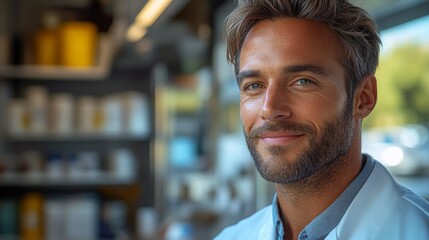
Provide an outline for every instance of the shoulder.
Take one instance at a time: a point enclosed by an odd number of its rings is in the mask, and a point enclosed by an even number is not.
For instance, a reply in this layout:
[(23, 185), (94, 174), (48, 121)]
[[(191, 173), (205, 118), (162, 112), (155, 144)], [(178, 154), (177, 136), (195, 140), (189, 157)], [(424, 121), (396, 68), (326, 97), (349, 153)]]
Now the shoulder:
[(408, 207), (409, 208), (421, 213), (423, 215), (429, 218), (429, 202), (420, 196), (416, 194), (410, 190), (404, 187), (402, 187), (404, 193), (402, 196), (402, 204)]
[(397, 203), (394, 211), (392, 211), (389, 217), (388, 216), (379, 235), (380, 239), (395, 239), (394, 236), (401, 236), (405, 239), (429, 239), (429, 202), (408, 189), (402, 186), (403, 194)]
[(388, 240), (405, 239), (429, 239), (429, 203), (425, 200), (410, 190), (397, 183), (387, 170), (380, 163), (376, 162), (373, 171), (349, 207), (345, 215), (341, 221), (337, 229), (337, 235), (342, 239), (375, 239), (379, 240), (384, 239)]
[[(377, 174), (379, 178), (377, 179), (384, 183), (384, 190), (392, 193), (390, 200), (396, 200), (396, 206), (394, 203), (395, 208), (402, 211), (402, 213), (412, 212), (417, 214), (418, 213), (425, 217), (429, 218), (429, 202), (409, 189), (398, 183), (380, 163), (376, 163), (376, 168), (378, 168)], [(394, 211), (395, 213), (399, 213), (400, 211)], [(379, 192), (381, 190), (376, 190)]]
[(252, 215), (242, 220), (235, 224), (224, 229), (214, 240), (225, 240), (254, 239), (262, 232), (260, 231), (269, 230), (270, 226), (273, 226), (272, 205), (270, 205), (258, 211)]
[(414, 193), (407, 189), (404, 189), (404, 194), (395, 206), (395, 210), (387, 217), (381, 227), (376, 239), (384, 240), (407, 239), (429, 239), (429, 203), (425, 200)]
[(380, 176), (385, 175), (378, 180), (387, 179), (383, 181), (384, 185), (384, 190), (378, 189), (376, 193), (381, 193), (385, 191), (392, 194), (387, 198), (381, 199), (380, 206), (384, 201), (384, 206), (391, 206), (391, 210), (386, 219), (386, 223), (392, 223), (392, 221), (400, 221), (402, 226), (398, 229), (405, 229), (405, 226), (410, 226), (419, 223), (426, 224), (424, 225), (427, 229), (429, 225), (429, 202), (423, 198), (407, 188), (398, 183), (387, 171), (380, 163), (377, 163), (379, 171), (375, 172)]

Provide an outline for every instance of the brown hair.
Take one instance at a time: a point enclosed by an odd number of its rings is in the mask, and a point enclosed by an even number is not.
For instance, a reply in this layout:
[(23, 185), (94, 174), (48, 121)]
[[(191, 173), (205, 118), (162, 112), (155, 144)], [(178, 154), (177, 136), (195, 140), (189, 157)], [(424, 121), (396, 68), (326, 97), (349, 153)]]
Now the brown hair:
[(228, 60), (234, 65), (236, 74), (239, 70), (240, 54), (243, 43), (247, 35), (253, 26), (258, 22), (264, 20), (273, 20), (285, 17), (291, 17), (307, 19), (323, 22), (328, 25), (333, 32), (337, 37), (342, 45), (344, 51), (344, 55), (341, 59), (341, 63), (346, 71), (346, 78), (348, 78), (351, 84), (347, 84), (348, 88), (349, 97), (352, 97), (356, 88), (364, 77), (374, 74), (378, 65), (379, 51), (381, 42), (376, 24), (369, 16), (366, 11), (349, 3), (345, 0), (239, 0), (238, 5), (230, 15), (226, 18), (227, 42), (227, 52)]

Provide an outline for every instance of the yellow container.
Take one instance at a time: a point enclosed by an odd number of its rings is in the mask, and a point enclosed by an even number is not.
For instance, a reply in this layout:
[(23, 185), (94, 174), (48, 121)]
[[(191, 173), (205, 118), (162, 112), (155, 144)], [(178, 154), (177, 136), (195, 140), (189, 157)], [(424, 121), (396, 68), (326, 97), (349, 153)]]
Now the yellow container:
[(39, 194), (33, 193), (29, 193), (23, 197), (21, 204), (20, 213), (20, 221), (21, 239), (30, 240), (43, 240), (44, 236), (43, 235), (43, 197)]
[(58, 64), (58, 48), (57, 31), (50, 29), (44, 29), (38, 31), (35, 35), (35, 63), (38, 65), (54, 65)]
[(90, 67), (94, 65), (96, 59), (97, 45), (97, 28), (95, 24), (90, 22), (67, 22), (61, 25), (59, 30), (60, 40), (60, 64), (64, 66), (73, 67)]

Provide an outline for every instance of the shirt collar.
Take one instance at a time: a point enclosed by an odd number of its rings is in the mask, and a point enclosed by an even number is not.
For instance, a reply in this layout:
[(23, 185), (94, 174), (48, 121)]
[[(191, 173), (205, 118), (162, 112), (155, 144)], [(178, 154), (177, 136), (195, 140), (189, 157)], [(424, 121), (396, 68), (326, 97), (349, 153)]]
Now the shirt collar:
[[(374, 167), (374, 161), (369, 155), (364, 155), (364, 165), (360, 172), (344, 191), (327, 209), (320, 214), (311, 222), (307, 225), (299, 235), (299, 239), (324, 239), (338, 224), (349, 206), (371, 173)], [(277, 234), (277, 239), (283, 239), (284, 233), (283, 224), (280, 216), (277, 197), (276, 193), (273, 200), (273, 219)]]

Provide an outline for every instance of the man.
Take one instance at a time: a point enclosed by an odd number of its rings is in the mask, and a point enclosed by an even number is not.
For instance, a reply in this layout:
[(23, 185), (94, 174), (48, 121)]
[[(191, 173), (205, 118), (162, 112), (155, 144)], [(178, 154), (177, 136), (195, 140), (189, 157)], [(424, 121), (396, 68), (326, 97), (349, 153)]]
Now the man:
[(216, 239), (359, 239), (429, 239), (429, 204), (422, 198), (396, 183), (384, 167), (369, 156), (361, 153), (361, 140), (362, 120), (369, 115), (375, 106), (377, 98), (375, 71), (378, 64), (380, 40), (376, 26), (365, 11), (343, 0), (242, 0), (227, 19), (228, 60), (234, 65), (240, 92), (240, 111), (248, 146), (258, 171), (266, 180), (275, 183), (276, 195), (272, 204), (239, 223), (224, 230)]

